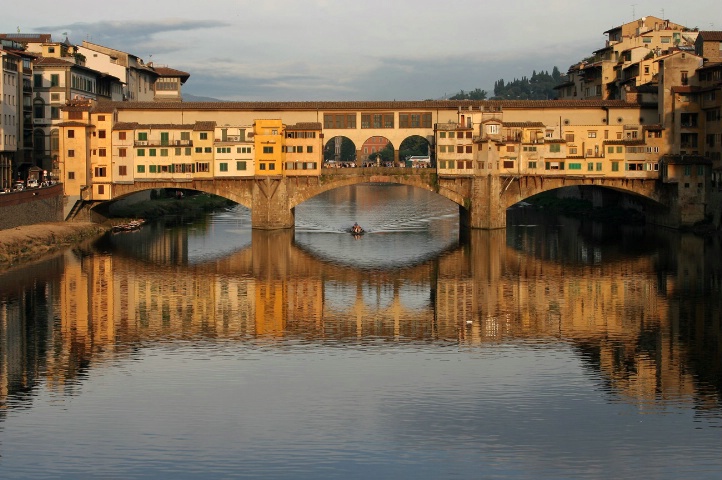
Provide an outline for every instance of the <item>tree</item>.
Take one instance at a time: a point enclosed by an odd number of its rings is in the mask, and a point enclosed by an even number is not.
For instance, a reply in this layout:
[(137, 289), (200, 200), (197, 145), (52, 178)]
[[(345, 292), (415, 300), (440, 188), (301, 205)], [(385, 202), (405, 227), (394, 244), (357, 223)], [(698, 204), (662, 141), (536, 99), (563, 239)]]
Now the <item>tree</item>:
[(467, 93), (462, 90), (458, 93), (448, 98), (451, 100), (485, 100), (487, 97), (487, 91), (477, 88), (472, 91)]
[[(347, 137), (332, 137), (326, 144), (324, 148), (324, 160), (326, 161), (333, 160), (346, 162), (355, 161), (356, 157), (356, 151), (355, 144)], [(341, 139), (340, 153), (337, 159), (336, 152), (336, 140), (337, 138)]]

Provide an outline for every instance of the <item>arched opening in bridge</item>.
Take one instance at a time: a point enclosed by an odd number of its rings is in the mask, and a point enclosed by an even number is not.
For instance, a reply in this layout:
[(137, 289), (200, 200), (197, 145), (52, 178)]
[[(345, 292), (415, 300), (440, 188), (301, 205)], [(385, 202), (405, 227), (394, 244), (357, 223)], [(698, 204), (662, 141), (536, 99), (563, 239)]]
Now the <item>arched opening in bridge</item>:
[(417, 135), (412, 135), (403, 140), (399, 148), (399, 159), (406, 162), (406, 166), (419, 166), (427, 164), (429, 166), (435, 165), (435, 160), (433, 157), (433, 149), (429, 140), (424, 137)]
[(391, 166), (395, 160), (395, 153), (394, 146), (386, 137), (380, 136), (371, 136), (363, 144), (357, 157), (359, 166)]
[(357, 162), (357, 152), (355, 143), (347, 137), (343, 136), (337, 136), (329, 139), (324, 147), (324, 164), (334, 164), (332, 163), (349, 164)]
[(508, 225), (512, 217), (516, 218), (525, 217), (521, 213), (537, 210), (581, 219), (608, 223), (641, 225), (645, 223), (659, 223), (657, 219), (665, 217), (669, 212), (668, 207), (650, 198), (644, 196), (634, 191), (595, 185), (577, 185), (550, 189), (537, 192), (513, 204), (508, 206), (507, 213)]

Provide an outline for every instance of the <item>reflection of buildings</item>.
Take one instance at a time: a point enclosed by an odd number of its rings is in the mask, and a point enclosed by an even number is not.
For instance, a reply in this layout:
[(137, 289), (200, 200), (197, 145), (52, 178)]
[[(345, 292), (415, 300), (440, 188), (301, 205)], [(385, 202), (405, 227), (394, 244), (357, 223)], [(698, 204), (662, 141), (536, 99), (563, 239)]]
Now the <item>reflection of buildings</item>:
[[(172, 261), (159, 265), (117, 255), (78, 256), (68, 252), (44, 292), (48, 311), (47, 332), (41, 339), (28, 337), (24, 326), (27, 304), (37, 305), (38, 298), (0, 303), (1, 332), (0, 363), (2, 401), (30, 387), (38, 376), (46, 376), (49, 384), (64, 388), (90, 366), (124, 354), (142, 343), (197, 338), (258, 338), (299, 337), (311, 341), (381, 339), (388, 341), (419, 341), (450, 340), (469, 345), (518, 341), (543, 345), (570, 344), (579, 351), (584, 362), (607, 379), (613, 391), (642, 405), (670, 398), (693, 398), (698, 404), (719, 408), (720, 400), (715, 381), (720, 369), (712, 360), (720, 353), (720, 336), (704, 337), (720, 330), (721, 299), (701, 302), (672, 294), (684, 288), (683, 272), (701, 268), (705, 257), (679, 257), (684, 263), (666, 277), (655, 256), (642, 256), (597, 264), (570, 264), (550, 262), (506, 246), (506, 231), (474, 231), (468, 244), (428, 262), (405, 269), (362, 271), (324, 262), (294, 247), (292, 231), (253, 231), (253, 247), (203, 265), (181, 266)], [(717, 330), (706, 327), (716, 320)], [(715, 288), (719, 292), (719, 271)]]

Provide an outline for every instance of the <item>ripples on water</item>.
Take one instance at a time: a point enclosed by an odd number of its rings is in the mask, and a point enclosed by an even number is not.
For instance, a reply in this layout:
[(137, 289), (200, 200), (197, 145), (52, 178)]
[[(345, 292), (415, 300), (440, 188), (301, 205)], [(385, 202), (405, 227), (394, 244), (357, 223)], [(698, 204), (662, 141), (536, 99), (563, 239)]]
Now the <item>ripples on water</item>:
[[(468, 240), (459, 241), (457, 207), (420, 190), (375, 185), (333, 191), (296, 208), (296, 232), (252, 232), (248, 212), (239, 206), (187, 225), (155, 224), (133, 235), (110, 237), (92, 248), (0, 275), (0, 478), (525, 478), (529, 479), (720, 478), (721, 462), (719, 284), (705, 255), (716, 256), (711, 246), (661, 233), (625, 232), (626, 238), (614, 243), (579, 221), (564, 219), (545, 220), (533, 212), (516, 212), (505, 232), (472, 232)], [(343, 231), (356, 220), (370, 233), (357, 240)]]

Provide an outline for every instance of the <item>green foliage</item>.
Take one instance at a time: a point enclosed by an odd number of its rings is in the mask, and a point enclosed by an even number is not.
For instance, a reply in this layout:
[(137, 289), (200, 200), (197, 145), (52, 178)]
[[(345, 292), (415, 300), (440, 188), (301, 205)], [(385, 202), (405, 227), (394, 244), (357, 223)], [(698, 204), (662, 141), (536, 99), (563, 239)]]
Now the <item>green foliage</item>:
[(422, 156), (429, 155), (429, 143), (425, 138), (417, 135), (415, 135), (405, 139), (401, 144), (399, 148), (399, 159), (403, 161), (407, 156)]
[(477, 88), (469, 92), (464, 92), (462, 89), (461, 91), (448, 99), (452, 100), (485, 100), (487, 97), (487, 91)]
[(502, 79), (495, 82), (494, 89), (494, 99), (527, 100), (543, 100), (556, 98), (557, 93), (554, 89), (561, 81), (561, 73), (555, 65), (551, 74), (545, 71), (539, 72), (533, 71), (532, 76), (528, 77), (525, 76), (520, 79), (515, 79), (511, 82), (507, 83)]
[(336, 145), (335, 138), (337, 137), (332, 137), (326, 144), (324, 148), (324, 161), (333, 160), (347, 162), (355, 161), (356, 155), (356, 148), (354, 143), (347, 137), (342, 137), (340, 152), (339, 158), (336, 158), (335, 145)]

